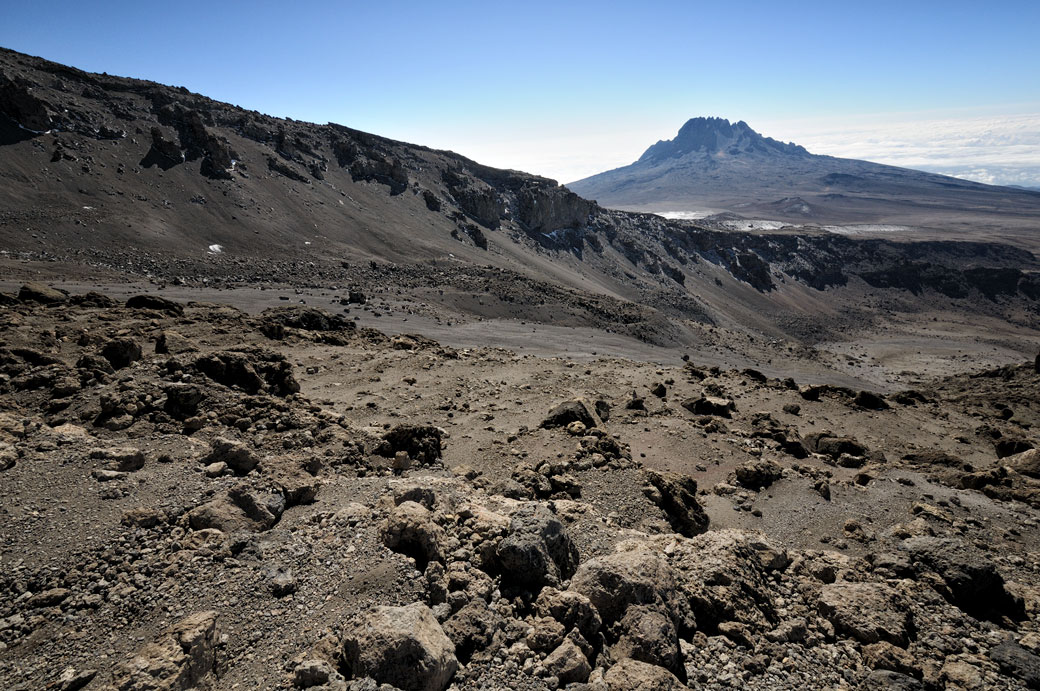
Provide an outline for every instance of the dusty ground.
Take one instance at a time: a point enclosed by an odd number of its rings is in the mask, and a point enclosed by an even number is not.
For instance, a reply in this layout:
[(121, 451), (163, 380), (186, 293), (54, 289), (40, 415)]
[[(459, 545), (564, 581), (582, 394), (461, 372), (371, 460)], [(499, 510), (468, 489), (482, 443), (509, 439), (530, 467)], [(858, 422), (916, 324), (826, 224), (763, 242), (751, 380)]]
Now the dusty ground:
[[(343, 650), (372, 606), (422, 603), (451, 635), (458, 657), (452, 688), (634, 688), (641, 675), (675, 674), (693, 688), (881, 688), (895, 679), (934, 688), (1025, 688), (1034, 686), (1040, 600), (1037, 482), (1020, 456), (997, 457), (1035, 444), (1040, 381), (1031, 364), (921, 381), (915, 393), (853, 400), (858, 391), (769, 378), (775, 371), (824, 372), (817, 361), (790, 359), (761, 373), (694, 353), (688, 361), (613, 336), (551, 358), (552, 341), (514, 350), (386, 335), (363, 327), (391, 319), (354, 307), (361, 329), (327, 315), (318, 329), (296, 329), (284, 312), (261, 312), (257, 292), (219, 291), (250, 310), (190, 301), (181, 316), (161, 308), (127, 309), (121, 303), (137, 286), (110, 289), (114, 306), (43, 305), (28, 299), (3, 306), (0, 394), (5, 518), (0, 534), (0, 678), (6, 688), (155, 688), (140, 675), (175, 671), (181, 688), (284, 688), (304, 684), (297, 670), (305, 658), (338, 674), (362, 676)], [(587, 581), (624, 540), (641, 560), (665, 558), (677, 581), (654, 577), (630, 616), (665, 617), (677, 630), (632, 653), (632, 633), (603, 606), (599, 631), (571, 632), (592, 672), (575, 672), (558, 659), (569, 653), (537, 606), (542, 584), (520, 583), (503, 566), (502, 540), (524, 535), (523, 507), (540, 507), (565, 533), (579, 560), (545, 582), (595, 597)], [(427, 458), (415, 450), (384, 458), (380, 439), (401, 424), (438, 431), (441, 458)], [(165, 631), (198, 612), (215, 612), (184, 652), (203, 661), (197, 670), (163, 645)], [(541, 427), (555, 405), (577, 399), (609, 405), (584, 426)], [(423, 538), (394, 539), (386, 532), (410, 497), (432, 509), (412, 526)], [(108, 374), (98, 359), (119, 338), (141, 345), (141, 357)], [(221, 466), (220, 438), (236, 439), (259, 463), (248, 473)], [(885, 344), (833, 350), (884, 367)], [(201, 394), (195, 410), (171, 407), (169, 400), (187, 386)], [(822, 431), (855, 444), (842, 454), (811, 436)], [(859, 603), (859, 615), (827, 608), (837, 595)], [(433, 327), (436, 319), (398, 316), (395, 325)], [(692, 413), (703, 396), (730, 406)], [(621, 661), (632, 656), (656, 666), (631, 672)], [(491, 530), (472, 517), (483, 512), (507, 527)], [(481, 321), (450, 327), (442, 316), (442, 334), (459, 334)], [(127, 445), (144, 459), (120, 470)], [(683, 476), (696, 480), (696, 495), (677, 489)], [(913, 614), (909, 629), (892, 619), (903, 608)], [(842, 590), (854, 582), (872, 584), (867, 594)], [(518, 337), (491, 324), (503, 343)], [(162, 333), (170, 353), (155, 353)], [(267, 514), (254, 508), (280, 497)], [(555, 338), (581, 333), (559, 327)]]

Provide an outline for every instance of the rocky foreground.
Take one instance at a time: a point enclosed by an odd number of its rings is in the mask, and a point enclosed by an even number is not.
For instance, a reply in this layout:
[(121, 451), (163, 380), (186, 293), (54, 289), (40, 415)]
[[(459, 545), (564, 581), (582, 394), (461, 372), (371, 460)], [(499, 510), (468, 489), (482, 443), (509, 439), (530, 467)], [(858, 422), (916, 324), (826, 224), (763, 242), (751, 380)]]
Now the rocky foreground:
[(120, 304), (98, 292), (71, 296), (44, 285), (26, 285), (17, 296), (0, 294), (0, 685), (8, 689), (491, 689), (1040, 689), (1040, 515), (1040, 455), (1035, 449), (1040, 377), (1032, 364), (949, 378), (891, 396), (768, 378), (754, 370), (725, 371), (692, 362), (679, 369), (608, 359), (578, 363), (489, 349), (457, 351), (416, 335), (390, 337), (319, 309), (296, 304), (249, 316), (235, 308), (142, 295)]

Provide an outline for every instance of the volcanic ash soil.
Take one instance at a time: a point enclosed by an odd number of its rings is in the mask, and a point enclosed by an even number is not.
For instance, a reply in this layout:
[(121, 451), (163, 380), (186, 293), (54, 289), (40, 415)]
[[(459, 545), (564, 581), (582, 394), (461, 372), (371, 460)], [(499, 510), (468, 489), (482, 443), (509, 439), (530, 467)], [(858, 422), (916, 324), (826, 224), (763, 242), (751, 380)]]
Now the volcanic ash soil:
[(143, 295), (117, 301), (101, 293), (74, 295), (28, 285), (0, 306), (0, 683), (6, 689), (536, 689), (1023, 689), (1040, 687), (1039, 467), (1036, 439), (1040, 377), (1032, 363), (933, 380), (913, 390), (884, 395), (690, 362), (672, 368), (608, 357), (582, 363), (497, 349), (454, 349), (417, 335), (387, 335), (309, 306), (284, 306), (251, 316), (233, 307)]

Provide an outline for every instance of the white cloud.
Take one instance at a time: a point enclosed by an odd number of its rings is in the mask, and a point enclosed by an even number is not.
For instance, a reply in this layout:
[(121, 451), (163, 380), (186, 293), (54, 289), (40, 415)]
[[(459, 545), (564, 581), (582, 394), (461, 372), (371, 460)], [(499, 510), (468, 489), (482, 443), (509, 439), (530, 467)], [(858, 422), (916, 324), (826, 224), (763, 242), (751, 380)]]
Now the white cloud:
[[(993, 184), (1040, 186), (1040, 112), (997, 116), (935, 117), (929, 114), (879, 115), (772, 121), (747, 117), (749, 125), (764, 135), (784, 141), (794, 141), (814, 153), (872, 161), (942, 173)], [(516, 123), (503, 123), (397, 133), (396, 137), (438, 148), (449, 148), (486, 165), (520, 170), (567, 182), (632, 163), (655, 141), (672, 138), (684, 122), (671, 122), (660, 114), (648, 117), (644, 114), (590, 122), (546, 119)]]
[(895, 119), (890, 116), (841, 123), (799, 122), (762, 123), (762, 133), (775, 138), (795, 141), (814, 153), (866, 160), (941, 173), (992, 184), (1012, 184), (1040, 187), (1040, 113), (999, 116), (980, 116), (942, 119), (913, 117)]

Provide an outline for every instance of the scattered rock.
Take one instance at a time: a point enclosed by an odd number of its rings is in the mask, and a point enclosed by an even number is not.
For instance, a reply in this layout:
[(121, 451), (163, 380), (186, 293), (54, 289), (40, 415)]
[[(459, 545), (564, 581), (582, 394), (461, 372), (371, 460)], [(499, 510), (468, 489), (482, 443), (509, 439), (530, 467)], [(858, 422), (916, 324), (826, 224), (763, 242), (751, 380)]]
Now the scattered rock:
[(599, 422), (593, 408), (582, 398), (561, 403), (554, 408), (550, 412), (541, 423), (542, 428), (549, 428), (564, 427), (573, 422), (580, 422), (587, 428), (597, 427)]
[(729, 399), (709, 396), (700, 396), (702, 397), (688, 399), (682, 403), (682, 407), (696, 415), (704, 415), (728, 418), (732, 418), (732, 413), (736, 411), (735, 402)]
[(31, 282), (21, 286), (18, 293), (18, 299), (23, 302), (35, 302), (43, 304), (59, 304), (68, 301), (68, 293), (64, 291), (50, 287), (40, 283)]
[(697, 499), (697, 482), (692, 477), (673, 473), (662, 473), (644, 468), (643, 479), (657, 490), (652, 498), (664, 512), (672, 528), (682, 535), (689, 537), (705, 532), (710, 521)]
[(442, 691), (448, 686), (458, 667), (454, 647), (429, 608), (419, 602), (403, 607), (377, 606), (360, 617), (348, 630), (343, 639), (342, 656), (344, 666), (353, 678), (371, 677), (380, 683), (390, 684), (404, 691)]
[(106, 343), (101, 349), (100, 354), (109, 362), (113, 369), (121, 369), (141, 359), (142, 355), (141, 345), (132, 339), (126, 338), (117, 338)]
[(832, 622), (838, 632), (856, 639), (863, 643), (875, 643), (879, 641), (886, 641), (904, 648), (909, 642), (909, 633), (912, 627), (908, 603), (891, 587), (878, 583), (853, 583), (839, 582), (823, 586), (819, 602), (820, 612)]
[(204, 611), (182, 619), (165, 632), (157, 641), (148, 644), (139, 650), (129, 661), (118, 666), (113, 675), (114, 684), (121, 691), (150, 691), (162, 689), (173, 691), (185, 691), (194, 687), (215, 669), (219, 634), (216, 611)]
[(604, 676), (604, 681), (610, 691), (686, 691), (687, 687), (669, 671), (661, 667), (631, 659), (624, 659), (611, 667)]
[(154, 295), (144, 294), (129, 297), (125, 305), (128, 309), (142, 309), (153, 310), (163, 312), (172, 316), (182, 316), (185, 310), (181, 304), (169, 299)]
[(405, 501), (393, 509), (381, 530), (382, 542), (392, 550), (404, 553), (417, 559), (425, 567), (426, 561), (444, 561), (446, 537), (443, 529), (434, 522), (431, 512), (421, 505), (411, 501)]
[(218, 437), (212, 441), (210, 452), (200, 460), (205, 466), (217, 463), (223, 463), (237, 474), (242, 475), (249, 473), (259, 465), (259, 460), (254, 452), (244, 443), (236, 440), (223, 437)]
[(510, 583), (531, 588), (537, 593), (544, 586), (558, 586), (572, 575), (579, 561), (577, 549), (560, 520), (541, 504), (527, 504), (522, 506), (513, 514), (508, 535), (502, 541), (497, 550), (497, 557), (503, 572), (503, 579)]

